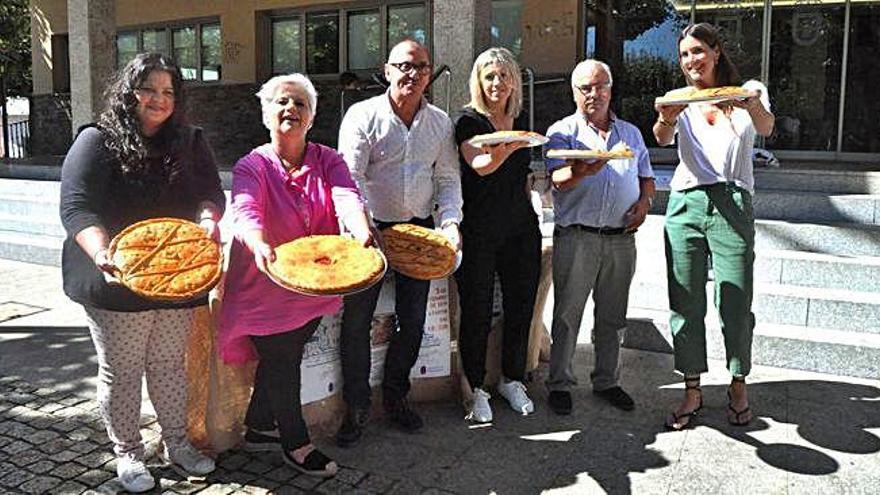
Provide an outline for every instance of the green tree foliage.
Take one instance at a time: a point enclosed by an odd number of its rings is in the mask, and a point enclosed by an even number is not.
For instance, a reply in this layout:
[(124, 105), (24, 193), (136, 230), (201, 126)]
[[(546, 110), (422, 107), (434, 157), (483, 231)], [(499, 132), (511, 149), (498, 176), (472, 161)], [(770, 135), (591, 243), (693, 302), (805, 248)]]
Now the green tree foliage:
[(0, 71), (5, 72), (7, 84), (7, 90), (9, 94), (22, 96), (30, 94), (32, 90), (31, 75), (30, 32), (30, 18), (27, 0), (1, 0), (0, 5)]
[(634, 54), (626, 57), (624, 65), (626, 70), (616, 74), (615, 87), (620, 89), (619, 112), (628, 120), (639, 127), (649, 146), (654, 146), (652, 126), (656, 118), (656, 112), (654, 108), (654, 98), (673, 88), (684, 86), (685, 81), (675, 61), (666, 60), (660, 57), (646, 54)]

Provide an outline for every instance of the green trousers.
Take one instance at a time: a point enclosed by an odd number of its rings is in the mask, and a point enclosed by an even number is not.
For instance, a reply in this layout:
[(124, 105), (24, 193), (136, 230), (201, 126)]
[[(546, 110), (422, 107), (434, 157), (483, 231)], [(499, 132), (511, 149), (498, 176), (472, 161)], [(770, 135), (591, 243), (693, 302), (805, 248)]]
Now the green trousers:
[(665, 222), (665, 245), (669, 299), (671, 314), (670, 321), (674, 347), (675, 369), (689, 376), (708, 371), (705, 328), (706, 303), (706, 286), (710, 259), (714, 273), (714, 302), (720, 316), (726, 351), (728, 370), (735, 375), (747, 375), (751, 367), (751, 346), (755, 319), (751, 309), (753, 293), (754, 240), (755, 232), (751, 193), (730, 183), (718, 183), (670, 193)]

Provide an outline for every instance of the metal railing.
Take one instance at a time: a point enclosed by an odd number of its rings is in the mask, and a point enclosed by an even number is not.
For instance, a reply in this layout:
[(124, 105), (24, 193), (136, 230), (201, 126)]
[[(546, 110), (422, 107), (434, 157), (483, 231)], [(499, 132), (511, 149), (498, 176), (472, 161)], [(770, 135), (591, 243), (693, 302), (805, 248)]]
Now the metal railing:
[(529, 67), (524, 67), (522, 71), (528, 79), (525, 85), (527, 89), (528, 99), (529, 130), (534, 132), (534, 97), (535, 75), (534, 70)]
[(22, 120), (16, 122), (8, 123), (6, 127), (2, 132), (4, 135), (2, 142), (3, 149), (0, 155), (7, 158), (24, 158), (29, 156), (30, 144), (30, 139), (29, 124), (28, 120)]

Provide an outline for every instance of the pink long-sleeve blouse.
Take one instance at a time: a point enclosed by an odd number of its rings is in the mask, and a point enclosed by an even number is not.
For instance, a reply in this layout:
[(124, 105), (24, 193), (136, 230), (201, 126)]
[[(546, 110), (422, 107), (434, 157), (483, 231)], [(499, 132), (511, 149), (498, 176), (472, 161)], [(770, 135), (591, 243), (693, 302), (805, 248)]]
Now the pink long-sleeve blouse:
[(294, 178), (284, 168), (270, 143), (260, 146), (238, 161), (233, 171), (232, 209), (235, 228), (220, 315), (218, 340), (221, 357), (228, 363), (242, 363), (257, 357), (248, 336), (264, 336), (295, 330), (314, 318), (339, 311), (342, 297), (334, 296), (307, 296), (296, 294), (277, 285), (257, 269), (253, 255), (242, 241), (243, 233), (261, 228), (272, 247), (297, 238), (315, 234), (339, 234), (339, 219), (363, 210), (363, 201), (342, 157), (333, 148), (308, 142), (300, 175)]

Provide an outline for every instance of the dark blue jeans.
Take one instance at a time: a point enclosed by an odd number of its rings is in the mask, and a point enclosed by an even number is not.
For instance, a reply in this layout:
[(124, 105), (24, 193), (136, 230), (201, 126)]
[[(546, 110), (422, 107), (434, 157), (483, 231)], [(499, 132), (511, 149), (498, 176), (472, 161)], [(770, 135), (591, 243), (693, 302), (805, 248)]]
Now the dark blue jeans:
[[(383, 385), (383, 401), (387, 403), (405, 398), (410, 389), (409, 373), (417, 359), (423, 337), (430, 281), (419, 280), (394, 272), (395, 282), (395, 311), (399, 328), (391, 336), (385, 360)], [(345, 297), (341, 331), (340, 351), (343, 375), (343, 398), (350, 407), (369, 407), (372, 398), (369, 380), (371, 365), (371, 340), (370, 331), (382, 284), (378, 283), (367, 290)], [(433, 219), (429, 217), (425, 219), (414, 218), (406, 222), (429, 228), (433, 228)], [(380, 230), (400, 222), (377, 222), (377, 226)]]

